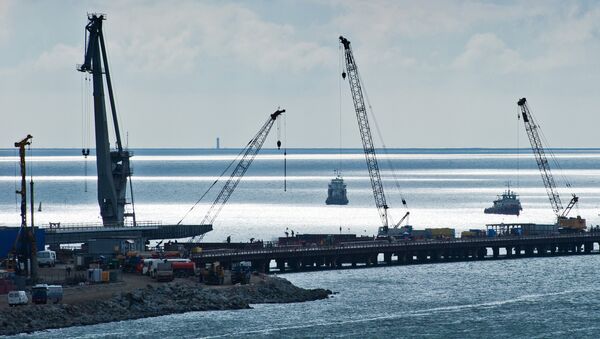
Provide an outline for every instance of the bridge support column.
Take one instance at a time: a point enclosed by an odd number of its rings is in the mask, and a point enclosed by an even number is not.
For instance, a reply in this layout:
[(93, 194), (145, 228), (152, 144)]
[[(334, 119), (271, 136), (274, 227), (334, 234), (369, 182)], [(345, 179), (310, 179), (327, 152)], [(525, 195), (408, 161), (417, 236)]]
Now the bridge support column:
[(534, 247), (532, 246), (527, 246), (525, 249), (525, 256), (530, 257), (532, 257), (534, 253)]
[(384, 253), (384, 261), (387, 265), (391, 265), (392, 263), (392, 253)]
[(589, 253), (588, 254), (592, 252), (593, 248), (593, 243), (585, 243), (584, 245), (584, 249), (585, 253)]
[(497, 259), (499, 256), (499, 247), (493, 247), (492, 250), (493, 254), (493, 258)]
[(483, 260), (485, 257), (487, 253), (487, 248), (485, 247), (481, 247), (483, 248), (479, 248), (477, 252), (477, 257), (479, 260)]
[(283, 259), (277, 259), (276, 261), (277, 267), (280, 272), (285, 272), (285, 260)]
[(513, 248), (511, 246), (507, 246), (509, 247), (506, 247), (506, 257), (508, 258), (512, 258), (513, 254)]

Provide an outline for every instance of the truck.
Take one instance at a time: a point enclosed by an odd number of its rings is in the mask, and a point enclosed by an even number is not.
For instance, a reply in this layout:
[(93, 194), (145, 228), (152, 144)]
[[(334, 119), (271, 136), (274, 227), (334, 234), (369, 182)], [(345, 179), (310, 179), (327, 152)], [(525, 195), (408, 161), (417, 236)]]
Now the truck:
[(54, 267), (56, 263), (56, 252), (54, 251), (49, 250), (45, 250), (43, 251), (38, 251), (37, 254), (38, 266), (42, 267), (43, 266)]
[(180, 278), (184, 278), (192, 276), (194, 276), (196, 267), (194, 262), (184, 262), (174, 261), (176, 262), (172, 262), (172, 268), (174, 276)]
[(222, 285), (224, 282), (224, 269), (222, 265), (221, 266), (219, 262), (215, 262), (210, 264), (208, 268), (203, 269), (202, 272), (201, 277), (204, 283), (208, 285)]
[(25, 291), (10, 291), (7, 296), (8, 301), (8, 305), (12, 307), (15, 306), (21, 305), (25, 305), (28, 303), (28, 299), (27, 295)]
[(64, 293), (61, 285), (56, 285), (38, 284), (34, 286), (33, 285), (31, 294), (32, 296), (32, 302), (36, 304), (46, 304), (49, 302), (56, 304), (62, 301)]
[(235, 284), (239, 283), (243, 285), (250, 283), (252, 268), (251, 262), (245, 261), (240, 262), (232, 264), (231, 275), (231, 283), (235, 285)]
[(173, 280), (174, 278), (174, 274), (172, 264), (174, 263), (167, 261), (166, 262), (162, 262), (157, 264), (157, 267), (155, 275), (157, 281), (162, 282), (169, 282)]

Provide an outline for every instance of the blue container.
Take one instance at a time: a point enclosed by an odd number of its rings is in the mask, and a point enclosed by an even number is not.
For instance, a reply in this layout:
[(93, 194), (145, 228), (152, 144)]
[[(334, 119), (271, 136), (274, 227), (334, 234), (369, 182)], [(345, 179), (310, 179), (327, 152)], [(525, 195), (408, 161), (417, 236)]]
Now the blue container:
[[(6, 258), (13, 247), (15, 243), (17, 237), (19, 233), (20, 227), (0, 227), (0, 258)], [(36, 228), (35, 232), (37, 251), (45, 249), (45, 229)]]

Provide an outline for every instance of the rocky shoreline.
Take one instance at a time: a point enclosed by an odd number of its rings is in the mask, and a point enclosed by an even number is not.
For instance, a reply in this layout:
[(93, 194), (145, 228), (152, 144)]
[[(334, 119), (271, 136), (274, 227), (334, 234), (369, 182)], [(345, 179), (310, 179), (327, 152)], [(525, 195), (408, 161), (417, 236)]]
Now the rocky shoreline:
[(157, 287), (151, 285), (129, 292), (121, 292), (106, 300), (99, 300), (83, 304), (32, 305), (3, 309), (0, 315), (0, 335), (11, 335), (26, 332), (32, 332), (48, 329), (87, 325), (197, 311), (245, 309), (250, 308), (250, 304), (303, 302), (328, 298), (332, 292), (324, 289), (306, 289), (295, 286), (285, 279), (277, 277), (267, 277), (249, 285), (241, 285), (214, 288), (177, 282), (165, 284)]

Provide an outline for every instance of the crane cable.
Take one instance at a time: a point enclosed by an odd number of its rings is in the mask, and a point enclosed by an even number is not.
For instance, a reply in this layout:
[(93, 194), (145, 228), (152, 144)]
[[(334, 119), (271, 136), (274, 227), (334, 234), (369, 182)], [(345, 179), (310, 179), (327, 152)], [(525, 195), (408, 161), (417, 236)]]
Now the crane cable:
[[(538, 130), (541, 137), (542, 144), (544, 145), (544, 151), (550, 155), (550, 158), (553, 163), (558, 171), (560, 177), (565, 185), (569, 190), (570, 193), (573, 194), (573, 188), (570, 182), (564, 173), (564, 171), (554, 153), (550, 147), (544, 132), (540, 127), (539, 123), (538, 123), (534, 116), (535, 128)], [(533, 116), (531, 112), (528, 113)]]
[[(356, 70), (359, 79), (363, 90), (364, 94), (369, 110), (370, 115), (373, 119), (375, 127), (379, 140), (382, 144), (382, 148), (386, 156), (385, 157), (392, 174), (394, 180), (395, 186), (399, 194), (402, 201), (403, 206), (408, 209), (407, 203), (401, 191), (398, 178), (395, 169), (391, 160), (389, 154), (388, 150), (383, 140), (382, 134), (376, 117), (373, 111), (365, 84), (358, 70)], [(390, 215), (387, 216), (393, 225), (393, 221)]]
[(287, 115), (284, 115), (283, 118), (284, 123), (283, 121), (284, 147), (284, 192), (287, 192)]

